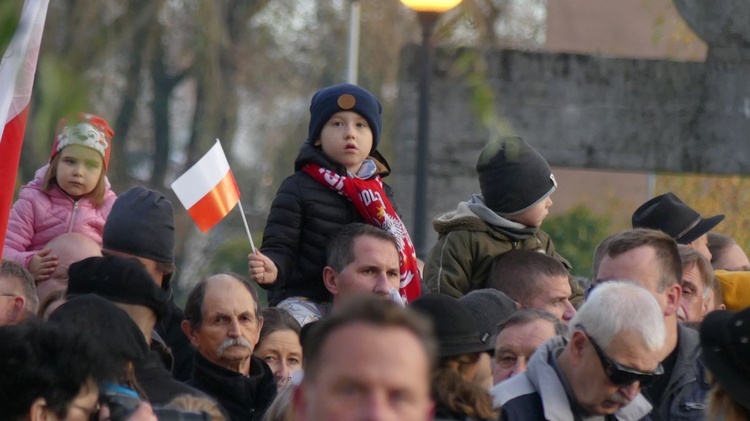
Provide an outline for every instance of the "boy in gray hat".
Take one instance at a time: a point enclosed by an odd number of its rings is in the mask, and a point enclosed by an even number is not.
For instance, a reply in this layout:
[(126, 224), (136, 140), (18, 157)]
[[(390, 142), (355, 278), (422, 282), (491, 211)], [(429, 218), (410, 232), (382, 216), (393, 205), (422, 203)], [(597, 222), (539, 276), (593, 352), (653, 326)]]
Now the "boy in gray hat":
[(433, 221), (434, 228), (439, 234), (438, 242), (429, 253), (425, 262), (424, 275), (427, 284), (432, 291), (456, 297), (460, 297), (472, 290), (484, 288), (494, 257), (513, 249), (533, 250), (542, 252), (559, 260), (569, 269), (571, 265), (556, 252), (552, 240), (540, 227), (552, 205), (551, 195), (557, 187), (557, 183), (546, 160), (520, 137), (504, 137), (487, 145), (480, 154), (476, 167), (482, 195), (473, 195), (469, 201), (459, 203), (457, 210), (438, 215)]

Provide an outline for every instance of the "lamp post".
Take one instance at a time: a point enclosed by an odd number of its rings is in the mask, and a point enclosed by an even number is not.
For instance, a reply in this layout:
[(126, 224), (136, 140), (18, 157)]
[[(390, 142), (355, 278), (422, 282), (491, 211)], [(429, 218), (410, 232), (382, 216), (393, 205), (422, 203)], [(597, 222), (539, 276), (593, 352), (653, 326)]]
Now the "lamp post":
[(421, 69), (419, 83), (418, 118), (417, 143), (415, 156), (416, 162), (414, 200), (414, 225), (413, 240), (418, 257), (424, 258), (426, 253), (425, 246), (425, 233), (427, 174), (429, 129), (429, 94), (431, 74), (432, 48), (432, 34), (435, 26), (441, 14), (459, 4), (463, 0), (401, 0), (401, 2), (417, 13), (422, 29), (421, 62)]

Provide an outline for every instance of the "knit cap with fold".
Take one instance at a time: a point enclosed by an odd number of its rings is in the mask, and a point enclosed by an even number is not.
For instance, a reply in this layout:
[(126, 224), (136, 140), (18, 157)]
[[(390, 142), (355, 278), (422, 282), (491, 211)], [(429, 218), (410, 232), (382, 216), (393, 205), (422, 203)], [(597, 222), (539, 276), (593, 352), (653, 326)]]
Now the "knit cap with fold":
[(485, 146), (480, 155), (476, 167), (481, 191), (486, 206), (500, 216), (517, 214), (526, 210), (548, 197), (557, 188), (557, 183), (549, 165), (544, 158), (521, 138), (514, 137), (505, 137), (492, 141)]
[(366, 119), (373, 135), (373, 152), (377, 147), (380, 140), (382, 123), (381, 119), (382, 107), (378, 99), (368, 91), (358, 86), (346, 83), (342, 83), (321, 89), (312, 97), (310, 108), (310, 121), (307, 141), (313, 143), (320, 138), (323, 127), (336, 112), (349, 111), (355, 112)]

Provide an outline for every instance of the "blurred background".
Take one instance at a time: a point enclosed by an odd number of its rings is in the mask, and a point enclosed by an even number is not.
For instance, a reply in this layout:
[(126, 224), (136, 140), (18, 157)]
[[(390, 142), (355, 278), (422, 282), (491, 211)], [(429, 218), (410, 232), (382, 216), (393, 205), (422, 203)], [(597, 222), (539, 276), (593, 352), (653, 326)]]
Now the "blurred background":
[[(207, 274), (230, 270), (244, 275), (250, 246), (237, 209), (207, 234), (200, 234), (168, 186), (220, 138), (242, 193), (242, 202), (257, 246), (261, 243), (262, 231), (270, 204), (281, 181), (291, 173), (299, 145), (307, 135), (309, 97), (321, 87), (345, 81), (351, 0), (56, 0), (50, 2), (17, 183), (19, 187), (33, 178), (33, 172), (47, 161), (58, 118), (71, 112), (86, 111), (105, 117), (115, 131), (109, 177), (116, 194), (138, 184), (161, 191), (174, 202), (177, 227), (177, 293), (181, 300), (192, 285)], [(466, 0), (440, 18), (434, 33), (435, 44), (449, 47), (502, 48), (703, 62), (707, 47), (686, 25), (669, 0)], [(574, 263), (576, 275), (589, 276), (592, 247), (608, 234), (629, 227), (629, 217), (638, 205), (654, 195), (671, 190), (704, 215), (726, 213), (729, 218), (716, 229), (732, 235), (746, 250), (750, 245), (746, 191), (749, 184), (745, 177), (683, 174), (592, 173), (583, 169), (554, 169), (561, 186), (553, 198), (555, 205), (543, 227), (554, 239), (560, 252)], [(380, 151), (393, 164), (395, 112), (418, 104), (398, 104), (399, 57), (404, 46), (420, 43), (421, 29), (416, 14), (397, 0), (360, 1), (360, 34), (357, 83), (373, 92), (384, 104), (384, 131)], [(22, 1), (0, 2), (0, 50), (4, 51), (16, 25)], [(481, 85), (475, 99), (481, 107)]]

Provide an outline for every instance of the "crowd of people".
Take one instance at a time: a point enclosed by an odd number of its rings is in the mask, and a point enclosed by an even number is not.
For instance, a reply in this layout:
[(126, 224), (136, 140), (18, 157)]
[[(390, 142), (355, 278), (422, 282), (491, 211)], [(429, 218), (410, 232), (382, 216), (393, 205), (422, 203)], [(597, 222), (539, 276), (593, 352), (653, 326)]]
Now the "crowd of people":
[[(343, 83), (319, 90), (311, 100), (309, 134), (301, 146), (293, 174), (282, 183), (270, 211), (261, 247), (247, 256), (248, 273), (215, 273), (195, 282), (182, 309), (174, 300), (172, 278), (176, 270), (174, 208), (161, 192), (137, 186), (115, 196), (106, 177), (114, 133), (104, 119), (88, 113), (61, 120), (49, 161), (21, 191), (11, 214), (0, 267), (0, 419), (27, 420), (465, 420), (748, 420), (750, 409), (750, 260), (732, 238), (711, 232), (725, 216), (704, 217), (671, 193), (657, 196), (633, 211), (633, 229), (612, 234), (591, 251), (594, 271), (590, 280), (572, 276), (570, 263), (556, 251), (552, 238), (541, 229), (558, 184), (546, 160), (519, 136), (491, 140), (479, 155), (476, 168), (481, 191), (432, 221), (439, 238), (423, 262), (418, 259), (390, 188), (383, 180), (391, 169), (377, 148), (382, 130), (380, 101), (362, 87)], [(262, 308), (258, 290), (266, 290), (269, 305)]]

